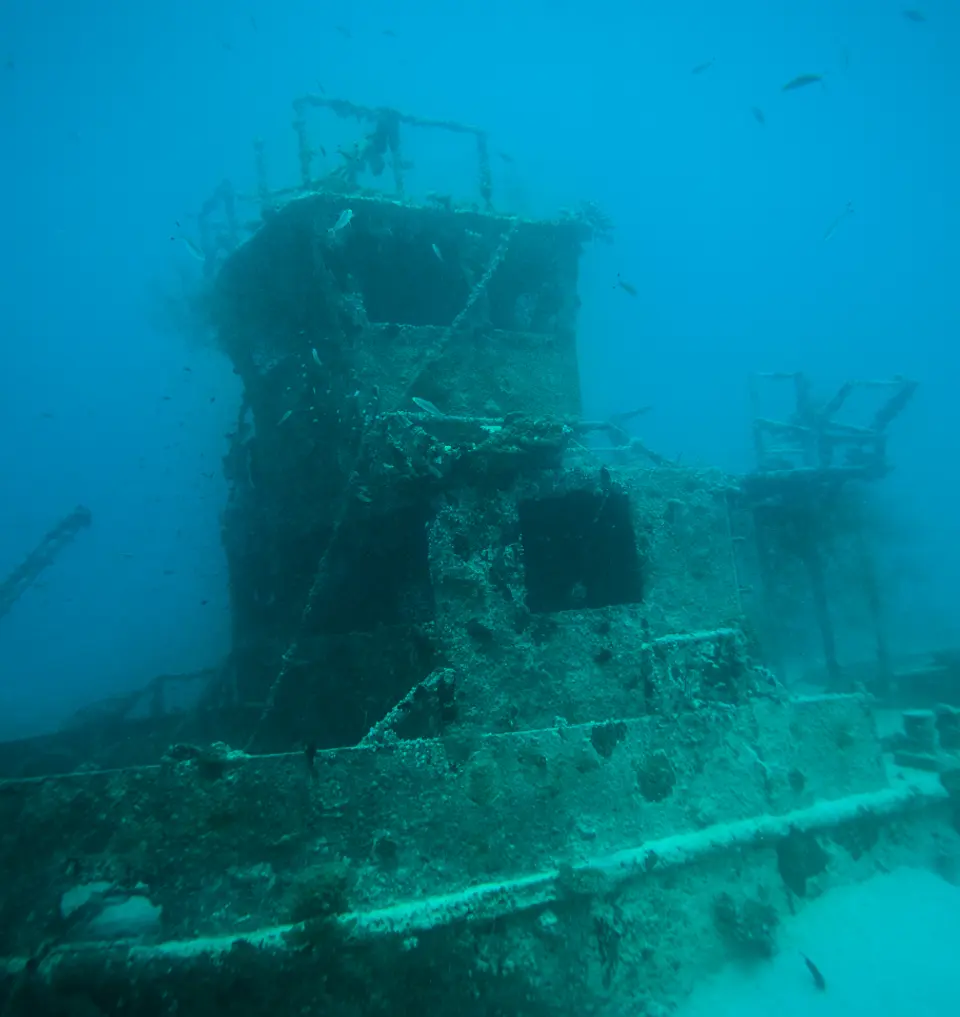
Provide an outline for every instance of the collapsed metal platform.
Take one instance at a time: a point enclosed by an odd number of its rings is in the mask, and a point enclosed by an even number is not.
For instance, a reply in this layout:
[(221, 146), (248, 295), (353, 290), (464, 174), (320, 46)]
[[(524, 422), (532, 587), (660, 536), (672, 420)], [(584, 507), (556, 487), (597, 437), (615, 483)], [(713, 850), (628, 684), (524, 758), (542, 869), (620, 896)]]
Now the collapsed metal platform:
[[(865, 434), (833, 423), (838, 406), (817, 409), (799, 381), (803, 413), (782, 427), (764, 419), (757, 433), (779, 435), (748, 479), (667, 464), (614, 421), (582, 420), (576, 353), (577, 270), (581, 246), (607, 224), (594, 212), (538, 223), (495, 213), (483, 132), (340, 103), (333, 111), (371, 126), (342, 167), (316, 180), (304, 99), (296, 106), (303, 186), (274, 193), (260, 180), (256, 229), (244, 239), (233, 188), (221, 187), (201, 215), (209, 285), (203, 301), (245, 390), (225, 469), (232, 490), (222, 519), (235, 626), (231, 656), (181, 710), (169, 692), (189, 680), (173, 675), (65, 733), (0, 753), (0, 973), (7, 1017), (17, 1014), (200, 1014), (448, 1012), (452, 1013), (656, 1012), (730, 957), (758, 962), (776, 950), (777, 928), (808, 899), (838, 885), (918, 858), (947, 872), (957, 859), (957, 714), (947, 706), (909, 716), (901, 732), (878, 734), (873, 698), (863, 692), (792, 698), (775, 673), (779, 656), (817, 643), (838, 686), (847, 676), (834, 608), (859, 600), (869, 639), (878, 638), (877, 590), (844, 581), (855, 529), (837, 528), (846, 487), (882, 477), (888, 412)], [(405, 194), (399, 129), (423, 126), (472, 133), (477, 142), (481, 202), (411, 202)], [(361, 180), (392, 167), (395, 194), (373, 194)], [(855, 679), (868, 686), (888, 672), (881, 652), (874, 672)]]

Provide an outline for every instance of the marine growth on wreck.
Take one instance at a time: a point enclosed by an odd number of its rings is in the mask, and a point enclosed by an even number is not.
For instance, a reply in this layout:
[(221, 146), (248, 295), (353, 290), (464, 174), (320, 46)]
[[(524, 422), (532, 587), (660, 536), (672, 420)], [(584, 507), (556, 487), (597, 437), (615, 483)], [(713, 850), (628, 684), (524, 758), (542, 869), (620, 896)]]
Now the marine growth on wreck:
[[(829, 887), (857, 881), (935, 843), (950, 858), (958, 855), (957, 704), (923, 704), (881, 739), (870, 692), (895, 705), (899, 679), (886, 644), (882, 600), (856, 504), (887, 471), (886, 432), (915, 392), (910, 381), (870, 382), (876, 413), (865, 425), (840, 422), (853, 381), (824, 402), (801, 373), (753, 378), (756, 467), (746, 478), (670, 463), (629, 432), (630, 410), (610, 421), (583, 419), (577, 361), (578, 266), (583, 248), (612, 226), (593, 204), (546, 222), (497, 213), (484, 131), (310, 94), (294, 102), (300, 181), (282, 190), (269, 187), (265, 147), (256, 145), (257, 194), (220, 186), (200, 212), (205, 311), (244, 388), (225, 471), (231, 487), (221, 524), (230, 577), (233, 635), (230, 656), (213, 674), (158, 677), (149, 688), (67, 732), (0, 750), (0, 976), (6, 1013), (208, 1014), (392, 1012), (396, 999), (433, 1012), (570, 1012), (571, 1007), (659, 1007), (684, 996), (701, 972), (732, 958), (760, 962), (777, 952), (780, 923)], [(412, 130), (454, 132), (476, 147), (476, 193), (467, 200), (405, 196), (403, 142)], [(358, 125), (358, 139), (337, 170), (318, 177), (310, 116), (319, 107)], [(798, 698), (782, 681), (788, 663), (806, 655), (820, 662), (824, 693)], [(787, 422), (763, 416), (763, 389), (791, 386), (797, 410)], [(169, 690), (179, 682), (194, 686), (193, 706), (178, 710)]]

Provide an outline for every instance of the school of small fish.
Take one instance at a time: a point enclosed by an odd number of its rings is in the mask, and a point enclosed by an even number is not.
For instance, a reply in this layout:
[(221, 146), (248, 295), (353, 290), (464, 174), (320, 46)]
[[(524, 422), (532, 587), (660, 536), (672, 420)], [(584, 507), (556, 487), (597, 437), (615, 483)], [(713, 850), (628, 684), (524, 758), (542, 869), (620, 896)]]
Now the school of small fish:
[[(783, 83), (780, 89), (781, 93), (793, 93), (817, 84), (826, 87), (825, 74), (816, 72), (807, 72), (796, 75)], [(853, 213), (854, 207), (852, 202), (848, 201), (846, 205), (825, 230), (822, 238), (823, 242), (830, 240), (841, 226)], [(900, 13), (904, 19), (915, 24), (924, 24), (928, 20), (925, 14), (917, 9), (903, 9)], [(757, 124), (762, 128), (766, 126), (767, 116), (761, 107), (755, 105), (750, 107), (750, 113)], [(713, 67), (716, 61), (712, 58), (692, 66), (690, 74), (701, 75)], [(618, 277), (616, 285), (632, 296), (636, 295), (636, 288)], [(849, 53), (844, 49), (841, 60), (843, 68), (847, 69), (849, 65)]]
[[(791, 93), (819, 84), (825, 87), (825, 75), (817, 72), (808, 72), (795, 75), (781, 86), (780, 93)], [(853, 203), (848, 201), (844, 208), (829, 225), (821, 239), (827, 242), (853, 213)], [(177, 222), (178, 233), (170, 239), (182, 242), (190, 254), (198, 260), (205, 261), (206, 257), (200, 246), (181, 232)], [(336, 223), (326, 231), (331, 238), (335, 237), (349, 225), (355, 215), (349, 207), (341, 212)], [(901, 18), (918, 25), (926, 23), (928, 19), (921, 10), (915, 8), (901, 9)], [(694, 65), (689, 72), (695, 76), (701, 76), (714, 67), (716, 59), (712, 57)], [(761, 128), (766, 126), (767, 116), (761, 107), (755, 105), (750, 107), (751, 116)], [(636, 297), (639, 293), (635, 286), (618, 275), (616, 285), (629, 296)], [(345, 39), (350, 39), (353, 34), (348, 27), (338, 24), (334, 29)], [(433, 253), (440, 262), (444, 262), (444, 256), (435, 242), (431, 247)], [(392, 38), (397, 38), (397, 33), (386, 27), (380, 34)], [(512, 163), (513, 159), (507, 152), (496, 153), (506, 163)], [(15, 65), (11, 56), (6, 65), (8, 70), (12, 70)], [(843, 67), (848, 65), (848, 54), (844, 50)], [(256, 21), (251, 18), (252, 31), (257, 32)], [(315, 349), (312, 354), (315, 361), (321, 365)], [(424, 400), (415, 400), (425, 410)], [(325, 93), (324, 86), (317, 84), (321, 93)], [(430, 411), (439, 412), (430, 404)]]

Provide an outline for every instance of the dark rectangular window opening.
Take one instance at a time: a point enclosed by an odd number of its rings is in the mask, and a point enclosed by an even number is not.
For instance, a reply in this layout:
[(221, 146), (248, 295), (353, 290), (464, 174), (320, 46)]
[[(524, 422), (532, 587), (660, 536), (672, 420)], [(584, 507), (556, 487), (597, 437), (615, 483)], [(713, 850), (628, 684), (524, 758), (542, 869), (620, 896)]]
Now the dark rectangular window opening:
[[(364, 215), (359, 214), (342, 246), (328, 256), (329, 265), (345, 293), (358, 287), (362, 295), (367, 316), (371, 322), (403, 324), (415, 326), (449, 326), (466, 304), (470, 291), (465, 275), (456, 262), (456, 247), (452, 238), (442, 230), (431, 232), (418, 229), (416, 224), (400, 221), (372, 232), (364, 229)], [(441, 257), (434, 249), (438, 242), (447, 248), (447, 256)]]
[(315, 633), (338, 634), (373, 631), (382, 626), (425, 623), (434, 619), (435, 605), (430, 575), (428, 530), (431, 514), (429, 506), (413, 505), (386, 514), (344, 521), (328, 554), (323, 592), (314, 605), (308, 627)]
[(619, 491), (607, 494), (576, 491), (559, 496), (520, 501), (519, 516), (524, 559), (527, 605), (532, 612), (545, 613), (641, 602), (643, 598), (643, 574), (631, 519), (628, 495)]

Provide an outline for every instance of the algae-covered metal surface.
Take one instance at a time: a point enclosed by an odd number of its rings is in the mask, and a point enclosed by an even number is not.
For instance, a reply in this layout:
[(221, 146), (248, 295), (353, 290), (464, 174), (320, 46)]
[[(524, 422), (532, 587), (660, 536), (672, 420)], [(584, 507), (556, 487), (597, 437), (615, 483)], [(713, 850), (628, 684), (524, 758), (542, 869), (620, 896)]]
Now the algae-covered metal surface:
[[(437, 976), (449, 1005), (463, 1006), (482, 985), (485, 1003), (551, 1010), (551, 993), (601, 1003), (627, 991), (664, 999), (686, 990), (705, 957), (719, 963), (730, 954), (763, 957), (775, 949), (777, 925), (809, 897), (923, 853), (943, 853), (951, 800), (936, 779), (891, 779), (868, 700), (853, 696), (789, 701), (771, 695), (740, 706), (708, 707), (684, 715), (621, 720), (519, 733), (377, 743), (316, 754), (252, 757), (222, 747), (174, 747), (160, 766), (8, 783), (0, 786), (0, 862), (8, 875), (0, 915), (9, 981), (23, 1005), (46, 993), (148, 1007), (149, 1012), (201, 1014), (214, 1004), (231, 1013), (256, 1013), (263, 1004), (321, 1006), (350, 1013), (356, 977), (374, 978), (394, 992)], [(318, 963), (330, 977), (315, 978)]]
[[(221, 184), (199, 216), (206, 265), (202, 309), (244, 387), (224, 469), (231, 491), (221, 519), (234, 622), (231, 652), (221, 667), (193, 675), (161, 675), (146, 689), (83, 715), (70, 730), (0, 751), (0, 1017), (67, 1015), (442, 1014), (660, 1013), (726, 960), (759, 962), (776, 952), (780, 925), (818, 893), (919, 857), (947, 872), (960, 856), (955, 709), (913, 710), (881, 733), (870, 694), (891, 678), (867, 544), (846, 510), (845, 487), (885, 473), (885, 429), (914, 391), (900, 382), (866, 431), (834, 423), (846, 390), (817, 411), (799, 374), (796, 421), (756, 421), (757, 470), (746, 478), (669, 462), (624, 429), (643, 407), (603, 420), (583, 420), (577, 362), (577, 281), (582, 247), (611, 226), (594, 206), (544, 222), (496, 212), (485, 132), (475, 128), (308, 95), (294, 105), (301, 184), (271, 191), (262, 144), (257, 146), (257, 220), (244, 231), (233, 188)], [(401, 154), (407, 129), (450, 131), (476, 145), (477, 198), (409, 200)], [(363, 125), (366, 132), (338, 169), (320, 174), (309, 118), (320, 108)], [(877, 654), (867, 671), (845, 670), (836, 617), (856, 601)], [(806, 652), (844, 694), (796, 696), (784, 686), (782, 660)], [(853, 560), (860, 585), (837, 579)], [(187, 688), (189, 708), (170, 704)]]
[[(0, 803), (4, 871), (18, 873), (18, 891), (2, 902), (3, 953), (31, 952), (48, 932), (43, 916), (57, 913), (62, 895), (77, 885), (104, 882), (143, 891), (163, 911), (162, 938), (237, 934), (294, 920), (307, 877), (320, 881), (326, 871), (342, 882), (343, 910), (366, 911), (575, 863), (668, 836), (764, 814), (781, 814), (827, 799), (883, 789), (887, 778), (864, 702), (834, 697), (799, 704), (760, 699), (748, 706), (669, 717), (611, 721), (520, 733), (392, 742), (319, 753), (308, 763), (302, 754), (253, 758), (216, 746), (203, 752), (175, 747), (162, 765), (131, 770), (83, 774), (5, 785)], [(780, 747), (792, 728), (806, 732), (790, 751)], [(873, 742), (873, 753), (855, 748)]]

